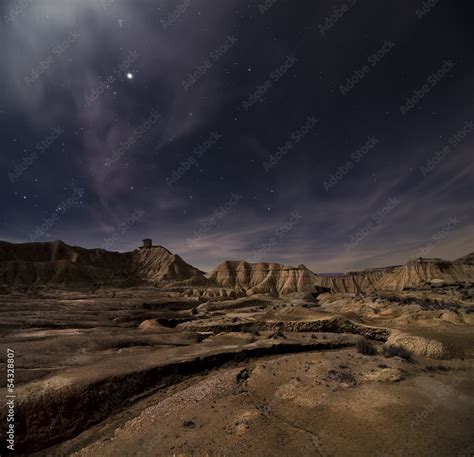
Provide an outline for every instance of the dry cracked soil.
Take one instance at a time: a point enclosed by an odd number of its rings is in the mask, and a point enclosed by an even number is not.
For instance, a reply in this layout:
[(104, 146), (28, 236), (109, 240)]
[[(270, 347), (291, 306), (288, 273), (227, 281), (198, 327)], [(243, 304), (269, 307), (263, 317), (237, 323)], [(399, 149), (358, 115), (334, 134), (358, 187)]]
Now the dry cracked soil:
[[(53, 456), (287, 456), (470, 456), (474, 454), (474, 383), (472, 314), (462, 309), (456, 311), (425, 309), (417, 304), (404, 305), (368, 294), (321, 294), (317, 299), (296, 295), (284, 297), (256, 296), (212, 301), (146, 287), (127, 289), (102, 289), (93, 293), (76, 291), (19, 292), (0, 296), (1, 345), (15, 350), (16, 455)], [(6, 395), (4, 376), (1, 395)]]

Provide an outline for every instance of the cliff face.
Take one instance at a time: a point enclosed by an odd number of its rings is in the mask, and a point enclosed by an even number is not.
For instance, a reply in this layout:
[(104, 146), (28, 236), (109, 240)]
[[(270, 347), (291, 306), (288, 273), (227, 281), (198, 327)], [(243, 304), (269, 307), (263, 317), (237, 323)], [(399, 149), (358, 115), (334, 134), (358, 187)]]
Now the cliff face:
[(371, 269), (354, 272), (350, 272), (342, 275), (332, 276), (318, 276), (319, 282), (321, 286), (330, 288), (333, 293), (355, 293), (362, 292), (376, 288), (377, 283), (386, 275), (398, 267), (388, 267), (384, 268)]
[(123, 253), (111, 252), (101, 249), (87, 249), (68, 245), (60, 241), (48, 243), (31, 243), (17, 244), (0, 242), (0, 284), (21, 286), (53, 284), (58, 285), (92, 285), (97, 283), (118, 284), (128, 281), (152, 280), (157, 281), (172, 279), (187, 279), (203, 273), (186, 263), (178, 256), (161, 247), (156, 247)]
[(472, 278), (473, 276), (474, 278), (474, 252), (458, 259), (454, 262), (456, 265), (461, 267), (465, 274)]
[(415, 287), (433, 281), (442, 281), (446, 283), (469, 282), (474, 280), (474, 265), (470, 263), (474, 260), (474, 256), (470, 255), (453, 262), (447, 261), (440, 259), (417, 259), (409, 261), (407, 264), (400, 266), (366, 270), (335, 276), (319, 277), (321, 286), (330, 287), (333, 292), (342, 292), (351, 293), (364, 292), (372, 290), (400, 290), (406, 287)]
[(186, 280), (198, 276), (202, 276), (204, 273), (188, 264), (179, 256), (172, 253), (162, 246), (157, 246), (147, 249), (140, 249), (133, 252), (133, 270), (135, 275), (143, 279), (156, 281), (165, 280)]
[(252, 264), (242, 261), (226, 261), (217, 267), (209, 274), (208, 278), (214, 283), (221, 287), (234, 289), (238, 293), (244, 293), (248, 295), (259, 293), (266, 293), (274, 295), (283, 295), (296, 292), (313, 292), (316, 284), (316, 275), (309, 270), (303, 265), (296, 267), (273, 263), (258, 263)]
[(442, 281), (446, 283), (467, 282), (473, 280), (472, 276), (468, 274), (460, 264), (440, 259), (418, 259), (410, 261), (406, 264), (397, 268), (389, 274), (382, 277), (376, 284), (376, 289), (402, 289), (405, 287), (414, 287), (427, 282), (434, 281)]

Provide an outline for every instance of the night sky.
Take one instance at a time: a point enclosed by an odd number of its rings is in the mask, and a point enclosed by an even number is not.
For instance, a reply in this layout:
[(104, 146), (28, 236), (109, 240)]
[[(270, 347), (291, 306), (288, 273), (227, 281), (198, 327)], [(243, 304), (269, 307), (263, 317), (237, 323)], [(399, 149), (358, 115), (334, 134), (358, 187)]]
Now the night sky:
[(0, 239), (15, 242), (64, 240), (68, 244), (122, 251), (136, 248), (145, 236), (181, 255), (188, 262), (206, 271), (224, 260), (272, 261), (298, 265), (303, 263), (316, 272), (331, 272), (402, 263), (415, 256), (457, 258), (473, 250), (474, 42), (474, 4), (452, 0), (240, 1), (234, 0), (127, 1), (115, 0), (3, 0), (0, 7), (1, 79), (0, 107), (1, 185)]

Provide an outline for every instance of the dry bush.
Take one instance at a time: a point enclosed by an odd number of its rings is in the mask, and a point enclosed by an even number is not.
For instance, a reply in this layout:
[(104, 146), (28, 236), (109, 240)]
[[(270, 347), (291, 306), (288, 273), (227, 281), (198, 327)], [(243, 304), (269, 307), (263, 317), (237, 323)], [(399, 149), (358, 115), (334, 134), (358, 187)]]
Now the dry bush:
[(356, 345), (357, 352), (364, 355), (372, 356), (377, 354), (377, 350), (376, 349), (370, 341), (363, 337), (362, 337), (357, 340)]
[(412, 360), (411, 359), (411, 355), (409, 351), (401, 347), (395, 346), (384, 346), (383, 353), (384, 357), (392, 357), (396, 356), (408, 361)]

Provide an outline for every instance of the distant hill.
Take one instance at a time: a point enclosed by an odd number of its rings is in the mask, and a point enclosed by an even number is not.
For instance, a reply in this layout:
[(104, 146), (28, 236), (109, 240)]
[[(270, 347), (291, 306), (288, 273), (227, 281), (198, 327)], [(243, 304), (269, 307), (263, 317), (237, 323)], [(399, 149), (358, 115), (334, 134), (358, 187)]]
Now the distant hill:
[(137, 283), (144, 280), (155, 281), (188, 279), (198, 275), (204, 275), (201, 271), (189, 265), (180, 258), (161, 246), (156, 246), (124, 253), (112, 252), (101, 249), (87, 249), (75, 246), (70, 246), (60, 240), (52, 242), (15, 244), (6, 242), (0, 242), (0, 284), (18, 286), (41, 285), (79, 285)]
[(314, 292), (317, 285), (329, 289), (334, 293), (355, 293), (373, 290), (399, 290), (431, 282), (457, 283), (474, 281), (474, 252), (454, 261), (439, 259), (414, 259), (404, 265), (369, 269), (347, 273), (315, 274), (303, 265), (296, 267), (275, 263), (250, 263), (240, 260), (223, 262), (207, 275), (198, 269), (188, 264), (179, 256), (160, 246), (143, 247), (130, 252), (113, 252), (102, 249), (89, 249), (68, 245), (61, 241), (17, 244), (0, 241), (0, 286), (86, 286), (103, 285), (130, 286), (148, 282), (155, 283), (166, 283), (172, 287), (184, 289), (196, 289), (198, 296), (214, 296), (219, 288), (224, 295), (230, 294), (237, 296), (259, 294), (284, 295), (301, 292)]
[(433, 281), (441, 281), (449, 284), (474, 281), (474, 254), (469, 255), (455, 261), (448, 261), (436, 258), (426, 259), (420, 258), (409, 261), (405, 265), (371, 269), (348, 273), (343, 275), (320, 277), (321, 286), (329, 287), (335, 292), (343, 292), (354, 293), (377, 289), (382, 290), (400, 290), (407, 287), (415, 287), (421, 284)]

